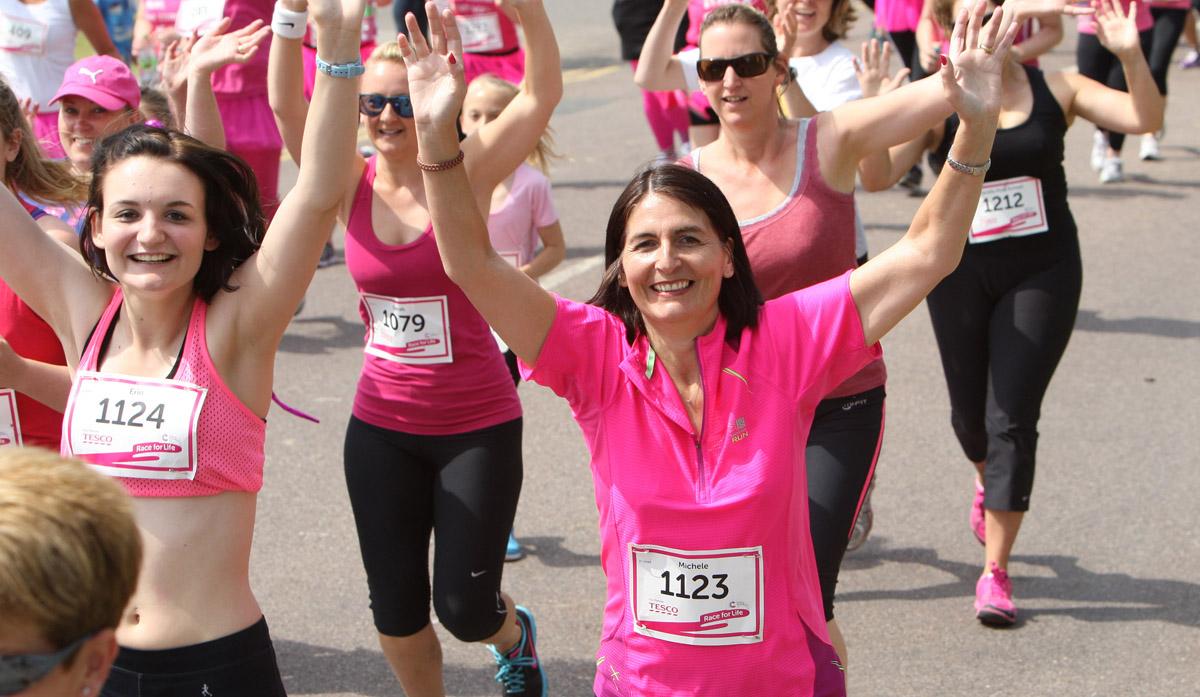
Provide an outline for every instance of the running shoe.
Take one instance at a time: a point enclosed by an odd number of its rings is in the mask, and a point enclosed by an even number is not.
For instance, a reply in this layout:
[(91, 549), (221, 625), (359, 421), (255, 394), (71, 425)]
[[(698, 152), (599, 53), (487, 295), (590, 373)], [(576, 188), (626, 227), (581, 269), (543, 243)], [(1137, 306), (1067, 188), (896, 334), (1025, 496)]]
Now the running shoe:
[(326, 268), (335, 264), (338, 262), (337, 253), (331, 242), (326, 242), (317, 264), (318, 268)]
[(1017, 610), (1012, 600), (1012, 583), (1006, 571), (992, 562), (990, 572), (983, 575), (977, 582), (975, 606), (977, 619), (983, 624), (994, 627), (1010, 627), (1016, 622)]
[(1118, 157), (1106, 158), (1100, 171), (1099, 180), (1102, 183), (1116, 183), (1124, 181), (1122, 160)]
[(1144, 134), (1141, 139), (1139, 154), (1140, 159), (1144, 161), (1158, 160), (1161, 159), (1158, 139), (1157, 134)]
[(1100, 171), (1104, 166), (1107, 155), (1107, 149), (1108, 143), (1107, 136), (1098, 129), (1094, 131), (1093, 140), (1093, 144), (1090, 157), (1090, 162), (1091, 168), (1095, 171)]
[(918, 192), (923, 179), (923, 171), (918, 163), (912, 167), (901, 179), (897, 184), (911, 193)]
[(871, 502), (871, 497), (874, 486), (874, 481), (872, 481), (864, 500), (858, 516), (852, 529), (846, 551), (852, 552), (862, 547), (865, 543), (873, 526), (873, 510)]
[(539, 697), (547, 697), (547, 682), (536, 651), (536, 625), (532, 613), (522, 606), (517, 606), (515, 610), (518, 625), (521, 629), (521, 638), (515, 648), (506, 654), (502, 654), (493, 646), (488, 646), (498, 667), (495, 679), (503, 688), (502, 695), (513, 695)]
[(515, 537), (515, 533), (511, 531), (507, 543), (505, 557), (506, 562), (516, 561), (522, 559), (525, 555), (524, 549), (520, 542)]
[(1188, 52), (1180, 62), (1181, 67), (1185, 69), (1200, 67), (1200, 51), (1193, 49)]
[(970, 513), (970, 526), (974, 535), (981, 545), (986, 544), (986, 529), (984, 509), (984, 497), (985, 491), (981, 482), (977, 478), (975, 481), (975, 493)]

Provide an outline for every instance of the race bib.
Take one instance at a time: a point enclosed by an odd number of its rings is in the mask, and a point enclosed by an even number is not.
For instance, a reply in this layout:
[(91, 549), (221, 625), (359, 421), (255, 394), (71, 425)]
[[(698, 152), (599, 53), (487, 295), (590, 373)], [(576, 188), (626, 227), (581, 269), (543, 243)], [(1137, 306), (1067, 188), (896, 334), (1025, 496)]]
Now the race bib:
[(225, 4), (225, 0), (181, 0), (176, 15), (175, 28), (176, 32), (183, 36), (203, 34), (223, 19)]
[(0, 448), (9, 447), (19, 447), (23, 445), (15, 391), (7, 388), (0, 388)]
[(674, 643), (714, 646), (756, 643), (763, 641), (762, 625), (764, 590), (762, 547), (697, 551), (687, 551), (658, 546), (630, 544), (632, 590), (631, 597), (635, 632)]
[(0, 49), (12, 52), (40, 55), (44, 53), (48, 35), (49, 26), (31, 18), (18, 18), (0, 14)]
[(197, 385), (175, 380), (120, 376), (81, 370), (74, 383), (64, 420), (66, 424), (65, 444), (70, 454), (85, 460), (102, 473), (110, 476), (145, 479), (193, 480), (197, 471), (196, 425), (208, 390)]
[(363, 293), (361, 298), (368, 315), (368, 331), (366, 353), (399, 363), (418, 364), (452, 363), (453, 359), (448, 312), (448, 299), (444, 296), (413, 298), (399, 298)]
[(456, 17), (459, 29), (462, 37), (463, 51), (470, 53), (482, 53), (500, 51), (504, 46), (498, 12), (479, 15), (461, 15)]
[(979, 204), (969, 232), (969, 242), (975, 244), (989, 242), (1010, 237), (1026, 236), (1046, 232), (1048, 227), (1040, 179), (1032, 177), (1017, 177), (984, 184)]

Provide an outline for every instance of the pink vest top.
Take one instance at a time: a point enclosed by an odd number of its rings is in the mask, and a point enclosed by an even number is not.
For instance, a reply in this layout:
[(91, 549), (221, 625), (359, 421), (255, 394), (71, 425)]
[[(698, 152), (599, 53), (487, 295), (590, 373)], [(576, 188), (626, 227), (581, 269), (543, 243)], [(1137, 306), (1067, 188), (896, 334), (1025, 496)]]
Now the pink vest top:
[(417, 240), (404, 245), (388, 245), (379, 241), (372, 226), (371, 215), (376, 160), (372, 156), (363, 172), (348, 220), (345, 244), (345, 262), (360, 294), (360, 313), (366, 326), (366, 352), (353, 407), (355, 417), (378, 427), (419, 435), (448, 435), (481, 429), (521, 417), (521, 406), (504, 360), (486, 322), (461, 291), (445, 274), (431, 227)]
[[(817, 120), (804, 118), (798, 126), (796, 168), (791, 191), (778, 207), (763, 215), (739, 222), (756, 283), (767, 300), (772, 299), (838, 276), (856, 266), (855, 247), (855, 211), (853, 194), (839, 192), (829, 187), (820, 172), (817, 150)], [(826, 396), (835, 397), (856, 394), (882, 385), (886, 379), (886, 369), (881, 359), (872, 363)], [(702, 171), (700, 158), (703, 148), (698, 148), (680, 163)]]
[(463, 35), (463, 51), (469, 53), (509, 53), (519, 48), (519, 40), (516, 28), (512, 21), (498, 8), (493, 0), (453, 0), (453, 9)]
[[(193, 497), (214, 495), (229, 491), (257, 492), (262, 486), (266, 422), (251, 411), (228, 387), (211, 360), (206, 337), (207, 304), (197, 297), (194, 303), (178, 361), (167, 380), (154, 380), (155, 384), (169, 382), (173, 391), (203, 394), (195, 406), (199, 417), (183, 419), (194, 423), (191, 444), (163, 435), (160, 429), (178, 419), (173, 412), (176, 405), (194, 406), (184, 398), (167, 404), (164, 411), (155, 408), (163, 402), (150, 398), (139, 407), (136, 390), (124, 387), (126, 394), (111, 393), (99, 408), (86, 396), (95, 385), (100, 357), (122, 304), (123, 292), (118, 288), (88, 341), (74, 377), (63, 429), (61, 453), (85, 460), (103, 473), (117, 477), (133, 497)], [(161, 468), (159, 452), (177, 452), (181, 445), (191, 455), (187, 460), (192, 479), (182, 478), (181, 468)], [(101, 378), (123, 383), (137, 382), (138, 378), (103, 372)], [(137, 441), (131, 451), (118, 446), (129, 437), (121, 434), (137, 429)], [(116, 450), (96, 446), (111, 441)], [(154, 428), (157, 413), (159, 429)]]

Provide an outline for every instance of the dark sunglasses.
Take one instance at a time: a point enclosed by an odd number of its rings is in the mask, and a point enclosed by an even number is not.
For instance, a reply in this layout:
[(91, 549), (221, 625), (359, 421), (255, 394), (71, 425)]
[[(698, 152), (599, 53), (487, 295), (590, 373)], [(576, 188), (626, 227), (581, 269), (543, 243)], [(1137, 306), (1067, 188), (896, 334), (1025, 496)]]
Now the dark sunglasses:
[(379, 116), (389, 103), (397, 115), (403, 118), (412, 118), (414, 113), (410, 96), (406, 94), (387, 96), (375, 93), (359, 94), (359, 110), (361, 114), (370, 117)]
[(764, 74), (772, 63), (773, 57), (767, 53), (757, 52), (730, 58), (702, 58), (697, 63), (697, 71), (701, 80), (712, 82), (722, 80), (728, 68), (732, 67), (737, 75), (743, 78), (755, 77)]
[(90, 636), (85, 636), (57, 652), (45, 654), (25, 654), (0, 656), (0, 696), (14, 695), (37, 683), (68, 658), (74, 654)]

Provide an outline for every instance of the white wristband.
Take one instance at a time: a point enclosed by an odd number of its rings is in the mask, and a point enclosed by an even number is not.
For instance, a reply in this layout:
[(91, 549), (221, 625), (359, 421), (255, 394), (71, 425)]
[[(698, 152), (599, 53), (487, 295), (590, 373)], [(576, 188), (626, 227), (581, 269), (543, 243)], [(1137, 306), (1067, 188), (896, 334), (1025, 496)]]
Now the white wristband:
[(271, 27), (274, 34), (285, 39), (302, 39), (306, 33), (307, 12), (295, 12), (284, 7), (282, 3), (277, 1), (274, 6)]

